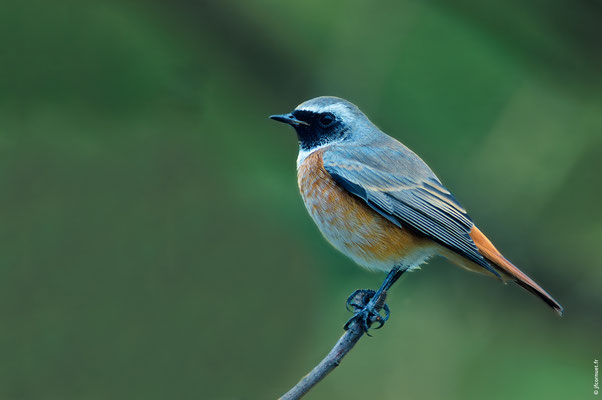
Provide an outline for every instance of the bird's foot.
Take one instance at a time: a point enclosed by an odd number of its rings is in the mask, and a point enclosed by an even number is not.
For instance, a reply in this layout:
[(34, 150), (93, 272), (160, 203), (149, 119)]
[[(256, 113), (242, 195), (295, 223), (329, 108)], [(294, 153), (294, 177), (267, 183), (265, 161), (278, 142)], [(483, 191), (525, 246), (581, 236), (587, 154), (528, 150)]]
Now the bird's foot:
[[(344, 326), (344, 329), (347, 330), (352, 322), (356, 321), (359, 322), (365, 332), (369, 336), (368, 330), (372, 324), (376, 322), (379, 324), (375, 329), (380, 329), (388, 319), (390, 314), (388, 305), (384, 301), (384, 295), (381, 299), (382, 303), (378, 308), (376, 302), (372, 301), (372, 300), (376, 292), (374, 290), (364, 289), (358, 289), (351, 294), (347, 299), (346, 306), (349, 311), (353, 311), (349, 307), (353, 307), (354, 316), (349, 319)], [(384, 315), (380, 314), (379, 310), (383, 311)]]

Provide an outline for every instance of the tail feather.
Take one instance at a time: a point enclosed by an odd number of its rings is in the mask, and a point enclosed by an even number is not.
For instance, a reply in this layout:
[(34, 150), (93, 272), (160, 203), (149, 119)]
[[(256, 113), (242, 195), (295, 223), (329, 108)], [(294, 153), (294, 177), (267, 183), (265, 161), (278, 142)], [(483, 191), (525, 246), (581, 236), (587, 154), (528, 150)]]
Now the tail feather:
[(563, 308), (558, 302), (533, 280), (515, 266), (502, 255), (482, 232), (474, 225), (470, 234), (480, 253), (499, 271), (504, 275), (513, 280), (519, 285), (537, 296), (556, 311), (559, 315), (563, 315)]

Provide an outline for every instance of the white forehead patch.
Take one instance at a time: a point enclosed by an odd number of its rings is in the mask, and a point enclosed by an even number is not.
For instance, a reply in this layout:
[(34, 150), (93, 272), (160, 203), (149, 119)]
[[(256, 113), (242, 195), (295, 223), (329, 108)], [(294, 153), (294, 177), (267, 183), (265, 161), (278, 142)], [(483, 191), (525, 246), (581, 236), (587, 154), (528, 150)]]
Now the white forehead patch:
[(313, 103), (305, 104), (307, 103), (302, 103), (294, 110), (307, 111), (312, 112), (320, 114), (321, 113), (330, 112), (337, 116), (344, 118), (352, 118), (353, 114), (345, 104), (341, 103), (336, 103), (325, 105), (321, 105)]

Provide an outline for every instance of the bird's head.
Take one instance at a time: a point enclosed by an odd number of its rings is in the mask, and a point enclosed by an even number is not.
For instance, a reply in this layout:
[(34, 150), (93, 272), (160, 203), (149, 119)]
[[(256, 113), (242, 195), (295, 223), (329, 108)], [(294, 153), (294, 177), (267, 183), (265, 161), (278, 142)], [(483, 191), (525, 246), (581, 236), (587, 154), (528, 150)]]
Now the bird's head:
[(335, 142), (347, 140), (362, 131), (361, 127), (371, 123), (361, 111), (353, 104), (343, 99), (329, 96), (322, 96), (304, 102), (298, 106), (290, 114), (272, 115), (270, 118), (293, 126), (297, 134), (301, 150), (306, 151)]

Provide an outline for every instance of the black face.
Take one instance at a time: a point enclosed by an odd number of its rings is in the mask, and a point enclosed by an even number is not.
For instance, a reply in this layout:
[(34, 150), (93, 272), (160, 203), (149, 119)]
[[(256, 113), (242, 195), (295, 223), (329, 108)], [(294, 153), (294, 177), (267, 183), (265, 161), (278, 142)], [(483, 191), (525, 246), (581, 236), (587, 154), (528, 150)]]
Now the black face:
[(319, 113), (309, 111), (297, 110), (292, 113), (295, 119), (307, 123), (293, 125), (296, 131), (300, 143), (300, 147), (304, 150), (309, 150), (313, 148), (328, 143), (343, 136), (345, 129), (341, 121), (337, 119), (335, 115), (329, 112)]

